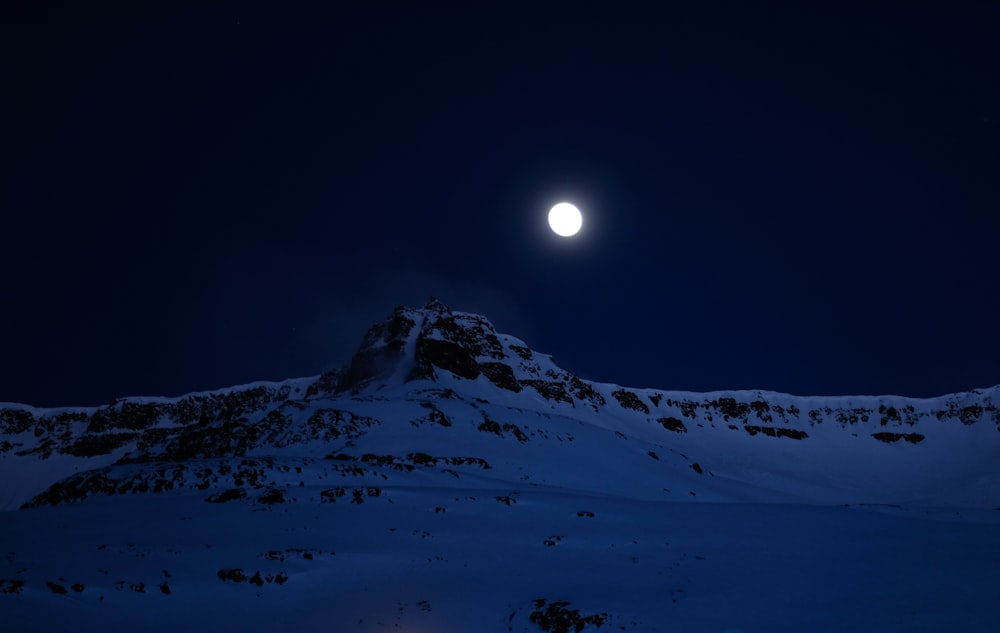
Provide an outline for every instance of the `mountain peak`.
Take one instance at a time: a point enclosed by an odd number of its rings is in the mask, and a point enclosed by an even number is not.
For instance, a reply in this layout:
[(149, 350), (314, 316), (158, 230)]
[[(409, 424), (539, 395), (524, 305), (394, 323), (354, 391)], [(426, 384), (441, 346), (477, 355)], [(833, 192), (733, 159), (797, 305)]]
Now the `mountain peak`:
[(468, 313), (452, 312), (435, 299), (427, 304), (419, 333), (415, 340), (413, 367), (406, 380), (437, 379), (436, 368), (448, 371), (457, 376), (467, 379), (473, 379), (485, 374), (495, 385), (514, 391), (520, 391), (511, 366), (504, 362), (509, 358), (493, 325), (485, 317)]
[(432, 294), (428, 299), (423, 308), (423, 310), (427, 311), (444, 312), (450, 312), (450, 308), (447, 306), (434, 296)]
[[(377, 384), (392, 381), (437, 380), (441, 369), (461, 378), (473, 380), (483, 374), (496, 385), (512, 391), (521, 391), (510, 364), (506, 363), (510, 356), (493, 325), (483, 316), (453, 311), (432, 295), (420, 310), (398, 305), (387, 318), (369, 328), (348, 366), (340, 374), (335, 390), (357, 392)], [(510, 338), (517, 350), (528, 350), (520, 342)]]
[(358, 391), (374, 380), (389, 378), (406, 358), (407, 347), (418, 318), (422, 318), (420, 313), (400, 305), (384, 320), (371, 326), (364, 336), (358, 350), (354, 353), (348, 366), (341, 372), (334, 386), (336, 391)]
[(435, 297), (431, 297), (421, 309), (396, 306), (388, 318), (370, 327), (347, 367), (325, 373), (312, 388), (312, 394), (350, 392), (355, 393), (388, 385), (424, 380), (451, 384), (455, 381), (482, 381), (485, 388), (517, 393), (531, 387), (547, 400), (560, 401), (576, 406), (578, 401), (595, 408), (604, 404), (604, 399), (580, 378), (556, 366), (547, 355), (537, 353), (518, 338), (498, 332), (485, 316), (452, 310)]

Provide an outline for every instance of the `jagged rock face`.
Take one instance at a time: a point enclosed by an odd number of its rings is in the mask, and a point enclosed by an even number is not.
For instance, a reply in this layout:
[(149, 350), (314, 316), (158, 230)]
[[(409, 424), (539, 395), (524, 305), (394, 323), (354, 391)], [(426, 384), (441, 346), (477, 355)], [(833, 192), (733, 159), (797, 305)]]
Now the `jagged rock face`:
[[(439, 381), (443, 371), (461, 379), (474, 380), (483, 377), (498, 388), (517, 394), (529, 387), (547, 400), (591, 407), (595, 411), (606, 404), (605, 398), (586, 381), (557, 367), (545, 356), (540, 356), (516, 339), (498, 333), (488, 319), (479, 315), (453, 311), (433, 297), (420, 310), (397, 306), (387, 319), (371, 327), (346, 368), (329, 370), (307, 388), (306, 398), (348, 393), (356, 395), (370, 388), (378, 389), (390, 376), (397, 375), (407, 383), (422, 380)], [(632, 400), (627, 400), (623, 406), (636, 403)]]
[[(336, 392), (358, 392), (397, 371), (402, 363), (409, 362), (411, 366), (405, 370), (406, 381), (436, 378), (434, 368), (444, 369), (462, 378), (473, 379), (484, 374), (499, 386), (516, 392), (521, 388), (514, 376), (511, 368), (503, 363), (507, 356), (494, 328), (484, 317), (462, 313), (455, 313), (433, 297), (422, 310), (411, 310), (399, 305), (386, 320), (370, 328), (347, 368), (339, 372), (329, 372), (322, 377), (323, 385), (317, 386), (316, 393), (328, 392), (336, 380)], [(419, 329), (413, 342), (412, 357), (408, 357), (407, 348), (419, 323)]]
[[(80, 457), (92, 457), (106, 454), (134, 442), (139, 450), (162, 442), (190, 427), (206, 428), (214, 424), (231, 426), (245, 423), (249, 416), (286, 401), (294, 395), (289, 385), (256, 386), (224, 393), (194, 394), (164, 402), (140, 402), (124, 399), (97, 409), (38, 413), (22, 409), (0, 409), (0, 435), (17, 436), (29, 431), (38, 440), (32, 447), (25, 447), (23, 442), (0, 442), (0, 454), (10, 451), (19, 456), (31, 456), (44, 459), (57, 452)], [(173, 429), (163, 428), (161, 422), (169, 422)], [(220, 431), (220, 437), (231, 438)]]
[(308, 395), (339, 392), (359, 393), (400, 370), (407, 382), (422, 380), (438, 381), (442, 370), (462, 379), (473, 380), (483, 376), (498, 388), (517, 393), (530, 386), (545, 398), (574, 404), (581, 400), (596, 408), (605, 404), (604, 398), (578, 377), (556, 367), (550, 362), (540, 363), (530, 348), (515, 342), (504, 343), (492, 324), (483, 316), (453, 311), (433, 297), (420, 311), (397, 307), (389, 318), (370, 329), (348, 367), (339, 372), (327, 372), (312, 386)]
[(372, 381), (392, 373), (403, 358), (407, 339), (416, 323), (403, 306), (397, 306), (391, 316), (381, 323), (375, 325), (367, 332), (359, 349), (355, 354), (346, 370), (338, 378), (337, 390), (342, 391), (356, 391)]
[(342, 369), (337, 368), (325, 372), (318, 377), (317, 380), (308, 386), (306, 392), (306, 397), (310, 398), (322, 395), (329, 395), (337, 392), (338, 388), (342, 381), (344, 373)]
[(416, 343), (414, 364), (407, 380), (432, 379), (436, 376), (434, 367), (446, 370), (464, 379), (474, 379), (483, 375), (499, 387), (516, 392), (521, 390), (512, 368), (503, 362), (507, 359), (504, 347), (491, 323), (481, 316), (468, 314), (455, 314), (436, 301), (428, 311)]
[(498, 388), (517, 393), (529, 387), (548, 400), (567, 403), (575, 406), (579, 403), (592, 407), (596, 411), (606, 404), (605, 398), (579, 377), (556, 366), (546, 357), (538, 357), (532, 350), (515, 339), (498, 334), (493, 325), (483, 316), (453, 311), (434, 299), (424, 307), (421, 329), (415, 343), (413, 366), (406, 380), (435, 379), (439, 377), (436, 370), (445, 370), (460, 378), (472, 380), (483, 376)]

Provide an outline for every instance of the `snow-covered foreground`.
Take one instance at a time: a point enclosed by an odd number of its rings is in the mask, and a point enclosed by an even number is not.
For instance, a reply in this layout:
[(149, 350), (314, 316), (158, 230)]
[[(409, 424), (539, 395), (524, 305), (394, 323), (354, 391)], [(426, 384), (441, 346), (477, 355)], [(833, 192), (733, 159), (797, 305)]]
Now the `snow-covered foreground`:
[(476, 631), (987, 631), (1000, 630), (996, 574), (1000, 565), (1000, 387), (920, 400), (892, 396), (802, 397), (757, 391), (698, 394), (623, 387), (581, 380), (476, 315), (454, 313), (435, 301), (421, 310), (400, 309), (370, 331), (348, 366), (319, 377), (250, 385), (174, 398), (129, 398), (98, 408), (37, 409), (26, 405), (0, 405), (0, 611), (0, 631), (121, 631), (242, 630), (463, 632)]
[[(247, 503), (207, 504), (195, 496), (129, 497), (56, 508), (40, 508), (2, 515), (0, 577), (24, 579), (20, 594), (0, 595), (4, 631), (180, 631), (184, 630), (301, 631), (539, 631), (530, 618), (541, 599), (548, 604), (565, 601), (582, 616), (607, 614), (601, 630), (718, 632), (835, 631), (995, 631), (1000, 620), (996, 575), (1000, 559), (1000, 511), (977, 510), (648, 502), (534, 489), (498, 502), (498, 489), (389, 489), (360, 503), (294, 504), (264, 508)], [(219, 570), (238, 570), (261, 585), (220, 578)], [(57, 594), (46, 583), (66, 588)]]

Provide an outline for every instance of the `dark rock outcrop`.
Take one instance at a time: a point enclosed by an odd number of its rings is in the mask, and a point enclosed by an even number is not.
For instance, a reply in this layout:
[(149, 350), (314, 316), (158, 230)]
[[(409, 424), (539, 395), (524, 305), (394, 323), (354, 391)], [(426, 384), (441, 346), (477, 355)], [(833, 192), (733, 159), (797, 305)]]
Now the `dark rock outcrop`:
[(390, 375), (398, 366), (404, 356), (406, 341), (416, 324), (415, 320), (407, 315), (407, 310), (402, 306), (397, 306), (388, 319), (370, 328), (346, 369), (338, 379), (337, 390), (342, 391), (358, 391), (365, 385), (376, 379)]

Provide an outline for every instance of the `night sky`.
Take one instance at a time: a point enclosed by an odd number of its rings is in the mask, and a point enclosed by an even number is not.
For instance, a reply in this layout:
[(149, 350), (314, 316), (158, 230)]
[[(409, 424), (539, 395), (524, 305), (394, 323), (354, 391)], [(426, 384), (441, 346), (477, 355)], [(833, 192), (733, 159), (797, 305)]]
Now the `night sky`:
[[(698, 2), (650, 13), (542, 3), (520, 12), (420, 9), (239, 9), (17, 14), (0, 19), (0, 400), (47, 406), (101, 404), (125, 395), (173, 395), (249, 382), (312, 375), (346, 362), (368, 326), (400, 304), (422, 305), (431, 294), (456, 309), (478, 312), (582, 377), (637, 387), (696, 390), (759, 388), (801, 394), (885, 394), (930, 396), (1000, 383), (1000, 8), (980, 6), (833, 13)], [(549, 206), (565, 199), (582, 208), (585, 229), (575, 238), (557, 238), (545, 223)]]

